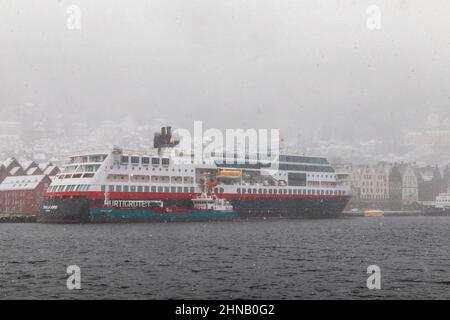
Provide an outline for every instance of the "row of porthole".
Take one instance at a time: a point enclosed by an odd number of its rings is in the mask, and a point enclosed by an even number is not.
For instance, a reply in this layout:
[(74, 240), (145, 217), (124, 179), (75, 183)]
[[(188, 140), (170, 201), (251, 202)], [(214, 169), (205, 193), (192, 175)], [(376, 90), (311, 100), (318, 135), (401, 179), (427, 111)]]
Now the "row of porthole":
[[(156, 168), (152, 168), (151, 172), (152, 171), (157, 171)], [(123, 167), (119, 166), (116, 168), (120, 170)], [(126, 166), (125, 165), (124, 170), (128, 170), (128, 167)], [(145, 171), (149, 171), (149, 168), (147, 167), (146, 166)], [(113, 170), (114, 168), (114, 166), (110, 166), (110, 169)], [(172, 168), (171, 172), (175, 172), (175, 170), (176, 169)], [(170, 170), (167, 168), (165, 168), (165, 171), (167, 172)], [(182, 172), (182, 169), (178, 169), (178, 172)], [(188, 169), (184, 169), (184, 172), (188, 172)], [(132, 170), (135, 170), (135, 167), (131, 167)], [(138, 167), (140, 171), (141, 169), (142, 171), (142, 167)], [(162, 167), (161, 169), (160, 167), (158, 171), (162, 171)], [(194, 172), (193, 168), (192, 170), (191, 168), (190, 172)]]
[(265, 189), (258, 188), (260, 189), (252, 188), (244, 189), (238, 188), (236, 193), (245, 194), (245, 193), (252, 194), (291, 194), (297, 195), (295, 194), (304, 195), (345, 195), (345, 191), (341, 190), (325, 190), (303, 189)]

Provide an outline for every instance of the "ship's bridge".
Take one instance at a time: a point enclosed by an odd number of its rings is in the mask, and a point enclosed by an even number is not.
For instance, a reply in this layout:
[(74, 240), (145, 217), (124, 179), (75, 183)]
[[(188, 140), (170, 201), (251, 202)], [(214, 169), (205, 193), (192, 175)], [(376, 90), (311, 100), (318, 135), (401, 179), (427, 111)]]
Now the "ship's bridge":
[(109, 155), (107, 154), (88, 154), (86, 155), (82, 155), (70, 156), (67, 161), (65, 165), (81, 164), (90, 163), (103, 163), (107, 157)]

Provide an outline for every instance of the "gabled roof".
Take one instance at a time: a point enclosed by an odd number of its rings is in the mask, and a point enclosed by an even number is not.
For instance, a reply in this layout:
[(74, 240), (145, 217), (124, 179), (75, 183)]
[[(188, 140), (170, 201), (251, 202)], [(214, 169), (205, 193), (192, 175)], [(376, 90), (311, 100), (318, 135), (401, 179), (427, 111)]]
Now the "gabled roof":
[(20, 164), (24, 171), (28, 171), (30, 168), (37, 167), (37, 165), (34, 161), (30, 160), (27, 160), (20, 162)]
[(57, 174), (59, 172), (59, 168), (57, 166), (51, 165), (47, 167), (43, 173), (50, 176), (51, 175)]
[(46, 163), (40, 163), (38, 166), (43, 172), (52, 164), (48, 162), (44, 162)]
[(10, 171), (10, 175), (14, 175), (13, 176), (17, 174), (20, 174), (22, 171), (23, 173), (23, 171), (22, 167), (18, 166), (13, 168)]
[(1, 184), (0, 182), (0, 191), (16, 191), (16, 190), (20, 191), (33, 190), (47, 177), (44, 175), (38, 175), (36, 176), (19, 176), (9, 177), (5, 178)]
[(28, 175), (42, 175), (43, 171), (38, 168), (40, 167), (31, 167), (31, 169), (30, 167), (26, 173)]
[(2, 163), (7, 169), (11, 169), (10, 167), (15, 164), (17, 165), (15, 166), (20, 165), (17, 160), (13, 157), (11, 157), (7, 159), (2, 162)]

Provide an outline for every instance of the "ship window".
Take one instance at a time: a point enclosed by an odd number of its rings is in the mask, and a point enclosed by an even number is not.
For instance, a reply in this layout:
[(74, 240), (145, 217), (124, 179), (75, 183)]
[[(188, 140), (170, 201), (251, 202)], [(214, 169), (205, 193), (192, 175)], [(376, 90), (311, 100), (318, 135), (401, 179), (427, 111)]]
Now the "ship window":
[(130, 191), (132, 192), (136, 192), (136, 186), (132, 185), (134, 186), (130, 186)]
[(127, 156), (121, 156), (121, 163), (123, 164), (127, 164), (129, 161), (129, 157)]
[(176, 192), (176, 187), (171, 187), (171, 192)]
[(184, 192), (187, 193), (189, 192), (189, 188), (188, 187), (184, 187)]
[(156, 157), (153, 157), (152, 160), (152, 165), (159, 165), (160, 163), (160, 158)]
[(261, 194), (262, 194), (262, 189), (258, 189), (258, 193)]
[(164, 192), (169, 192), (169, 187), (164, 187)]
[(214, 188), (214, 193), (218, 193), (218, 188)]
[(245, 194), (246, 193), (246, 189), (242, 189), (242, 193)]
[(150, 191), (150, 187), (149, 186), (145, 186), (144, 188), (144, 192), (149, 192)]
[(219, 192), (222, 193), (224, 193), (224, 188), (219, 188)]
[(289, 190), (285, 189), (283, 191), (284, 194), (287, 194), (287, 191)]
[(168, 166), (170, 161), (169, 158), (162, 158), (162, 165), (164, 166)]
[(177, 187), (177, 191), (178, 193), (182, 193), (183, 192), (183, 188), (181, 187)]
[(116, 192), (121, 192), (122, 190), (122, 186), (118, 185), (116, 187)]
[(137, 189), (138, 192), (143, 192), (143, 187), (142, 186), (138, 186)]
[(272, 189), (268, 189), (270, 195), (271, 193), (272, 195), (273, 191)]
[(104, 192), (106, 191), (106, 186), (105, 185), (101, 185), (101, 191)]
[(237, 188), (237, 193), (241, 193), (241, 189), (239, 188)]
[(114, 190), (114, 186), (113, 185), (109, 185), (108, 190), (111, 192), (115, 191)]
[(190, 187), (190, 192), (192, 193), (196, 192), (195, 191), (194, 187)]
[(292, 194), (292, 189), (289, 189), (289, 194)]
[(148, 157), (143, 157), (142, 156), (141, 161), (143, 165), (148, 165), (150, 162), (150, 158)]
[(123, 186), (123, 190), (124, 192), (128, 192), (129, 191), (129, 187), (130, 186), (127, 185)]
[(132, 156), (131, 159), (131, 164), (135, 164), (133, 165), (139, 164), (139, 157), (135, 156)]
[(163, 192), (163, 187), (161, 186), (158, 187), (158, 192)]

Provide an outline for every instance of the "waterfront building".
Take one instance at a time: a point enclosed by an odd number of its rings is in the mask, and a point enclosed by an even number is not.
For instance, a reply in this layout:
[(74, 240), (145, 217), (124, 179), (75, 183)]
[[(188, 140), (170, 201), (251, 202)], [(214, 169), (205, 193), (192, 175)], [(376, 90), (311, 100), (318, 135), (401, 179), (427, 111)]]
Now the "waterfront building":
[(381, 163), (376, 165), (354, 166), (352, 170), (352, 181), (353, 197), (352, 202), (355, 206), (370, 207), (384, 207), (389, 199), (389, 166), (385, 164)]
[(407, 164), (396, 164), (391, 168), (389, 176), (389, 197), (390, 207), (393, 209), (402, 209), (417, 203), (419, 199), (418, 194), (418, 180), (414, 169), (411, 165)]
[(435, 201), (436, 197), (441, 193), (446, 192), (446, 187), (440, 170), (437, 166), (433, 167), (431, 166), (425, 166), (427, 167), (417, 168), (416, 172), (418, 183), (418, 200), (421, 202), (426, 202)]
[(35, 215), (38, 209), (41, 205), (44, 197), (44, 194), (51, 182), (51, 179), (45, 175), (38, 176), (16, 176), (6, 177), (0, 184), (0, 214), (29, 215)]

